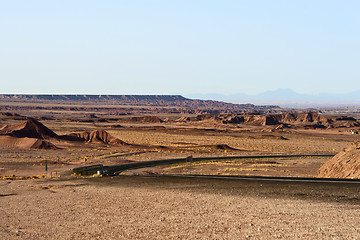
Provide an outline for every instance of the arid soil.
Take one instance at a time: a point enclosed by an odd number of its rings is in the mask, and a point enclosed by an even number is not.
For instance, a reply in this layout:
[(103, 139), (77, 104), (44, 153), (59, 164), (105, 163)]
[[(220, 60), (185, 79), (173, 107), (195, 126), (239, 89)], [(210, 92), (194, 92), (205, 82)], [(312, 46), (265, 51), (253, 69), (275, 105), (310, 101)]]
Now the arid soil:
[[(359, 138), (359, 134), (351, 134), (350, 130), (359, 131), (359, 116), (324, 116), (314, 113), (261, 115), (252, 113), (199, 115), (190, 108), (178, 111), (166, 106), (146, 106), (88, 105), (63, 103), (59, 104), (39, 102), (26, 103), (16, 102), (0, 102), (2, 109), (13, 110), (0, 114), (0, 178), (0, 227), (0, 239), (246, 239), (356, 239), (360, 237), (359, 227), (359, 185), (296, 184), (292, 183), (181, 179), (166, 177), (149, 177), (154, 174), (187, 174), (190, 166), (182, 164), (127, 171), (123, 175), (143, 175), (148, 177), (134, 176), (100, 177), (86, 178), (71, 176), (71, 168), (95, 164), (111, 165), (131, 162), (175, 158), (248, 155), (291, 154), (337, 154)], [(316, 177), (319, 168), (332, 157), (311, 158), (256, 159), (194, 163), (190, 170), (195, 174), (284, 176), (295, 177)], [(130, 113), (123, 116), (130, 109)]]
[(121, 176), (110, 178), (76, 179), (68, 180), (50, 180), (0, 181), (1, 194), (0, 199), (0, 239), (13, 239), (358, 239), (360, 235), (359, 227), (360, 223), (360, 185), (338, 185), (328, 186), (324, 184), (285, 183), (219, 180), (159, 178), (155, 177), (129, 177)]
[[(15, 125), (8, 124), (2, 131), (11, 135), (0, 135), (0, 149), (2, 153), (0, 159), (0, 175), (25, 175), (30, 173), (25, 166), (30, 167), (35, 175), (44, 174), (44, 167), (47, 163), (49, 172), (68, 170), (77, 166), (93, 164), (115, 164), (125, 161), (141, 161), (171, 158), (182, 158), (190, 155), (194, 157), (207, 156), (259, 155), (277, 154), (329, 154), (338, 152), (357, 139), (357, 135), (353, 135), (348, 132), (335, 129), (304, 130), (300, 129), (294, 129), (287, 131), (264, 132), (259, 130), (268, 128), (265, 126), (260, 127), (252, 126), (244, 126), (240, 128), (226, 125), (217, 125), (213, 123), (162, 123), (158, 125), (139, 123), (122, 123), (121, 127), (106, 123), (99, 124), (50, 121), (42, 121), (43, 124), (34, 120), (27, 120), (24, 124), (23, 120), (12, 121)], [(305, 159), (266, 161), (260, 162), (255, 159), (251, 162), (234, 162), (194, 165), (194, 171), (204, 174), (240, 174), (284, 176), (301, 176), (316, 177), (317, 169), (329, 159), (323, 158), (307, 158)], [(157, 170), (163, 173), (174, 173), (174, 166)], [(180, 166), (175, 172), (180, 173), (178, 169), (186, 170)], [(33, 148), (48, 148), (38, 150)], [(127, 154), (141, 152), (141, 154)]]

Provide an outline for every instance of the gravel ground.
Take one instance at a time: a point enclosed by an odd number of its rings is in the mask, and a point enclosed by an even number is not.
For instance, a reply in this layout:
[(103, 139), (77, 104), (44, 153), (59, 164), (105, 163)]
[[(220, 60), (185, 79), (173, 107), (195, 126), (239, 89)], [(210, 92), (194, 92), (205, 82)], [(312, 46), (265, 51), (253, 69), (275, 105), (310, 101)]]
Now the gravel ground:
[(246, 181), (194, 179), (185, 179), (165, 177), (138, 177), (120, 176), (111, 178), (72, 179), (52, 180), (48, 179), (34, 180), (0, 181), (0, 239), (248, 239), (360, 239), (360, 184), (345, 184), (285, 183)]

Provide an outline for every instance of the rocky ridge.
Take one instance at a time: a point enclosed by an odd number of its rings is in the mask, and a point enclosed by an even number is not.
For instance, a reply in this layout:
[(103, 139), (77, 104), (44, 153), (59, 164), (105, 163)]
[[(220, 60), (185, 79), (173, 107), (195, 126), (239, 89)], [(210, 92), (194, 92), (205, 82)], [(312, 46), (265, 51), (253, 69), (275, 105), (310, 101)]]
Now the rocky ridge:
[(214, 113), (238, 112), (270, 112), (281, 107), (271, 105), (263, 106), (258, 106), (251, 104), (234, 104), (225, 102), (209, 100), (190, 99), (179, 95), (33, 95), (11, 94), (0, 94), (0, 100), (11, 102), (45, 102), (68, 103), (77, 103), (88, 104), (95, 103), (123, 105), (144, 106), (171, 107), (195, 109)]

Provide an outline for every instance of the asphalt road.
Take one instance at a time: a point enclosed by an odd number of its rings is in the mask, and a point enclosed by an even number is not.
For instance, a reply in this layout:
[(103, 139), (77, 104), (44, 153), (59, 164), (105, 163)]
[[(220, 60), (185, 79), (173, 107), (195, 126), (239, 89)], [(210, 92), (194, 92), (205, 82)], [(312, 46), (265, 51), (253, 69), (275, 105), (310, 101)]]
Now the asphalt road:
[(124, 171), (132, 169), (136, 169), (148, 167), (153, 167), (163, 165), (183, 163), (190, 162), (197, 162), (213, 160), (214, 161), (218, 160), (235, 159), (258, 159), (263, 158), (261, 159), (269, 158), (273, 159), (280, 158), (290, 158), (313, 157), (331, 157), (335, 154), (313, 154), (309, 155), (303, 154), (298, 155), (259, 155), (253, 156), (249, 155), (243, 156), (234, 156), (212, 157), (208, 157), (192, 158), (194, 157), (182, 158), (170, 159), (147, 161), (137, 162), (106, 166), (100, 165), (88, 166), (76, 168), (73, 169), (73, 172), (78, 174), (85, 175), (90, 175), (95, 173), (100, 172), (104, 175), (114, 176)]
[(318, 183), (339, 184), (356, 184), (360, 185), (360, 179), (347, 179), (325, 178), (314, 178), (292, 177), (279, 177), (257, 176), (250, 176), (228, 175), (224, 175), (220, 176), (214, 175), (171, 175), (165, 174), (167, 175), (154, 175), (159, 177), (164, 176), (168, 177), (191, 178), (196, 178), (211, 179), (238, 180), (253, 181), (257, 181), (262, 182), (260, 181), (281, 182), (293, 182), (314, 183)]
[(360, 180), (343, 180), (321, 179), (317, 180), (261, 177), (222, 176), (203, 176), (193, 175), (189, 176), (181, 175), (142, 175), (134, 176), (120, 175), (120, 176), (97, 178), (85, 178), (90, 183), (99, 186), (123, 186), (137, 188), (148, 188), (156, 190), (161, 189), (170, 189), (188, 192), (194, 192), (210, 194), (233, 195), (240, 195), (274, 199), (290, 199), (307, 200), (325, 202), (335, 202), (355, 205), (357, 209), (360, 205)]

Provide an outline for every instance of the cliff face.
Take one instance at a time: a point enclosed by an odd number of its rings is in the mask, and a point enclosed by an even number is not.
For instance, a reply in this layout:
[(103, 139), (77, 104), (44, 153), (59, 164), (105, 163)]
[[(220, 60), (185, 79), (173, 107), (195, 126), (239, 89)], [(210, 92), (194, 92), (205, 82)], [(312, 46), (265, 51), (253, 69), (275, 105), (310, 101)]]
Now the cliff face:
[(4, 94), (0, 94), (0, 100), (12, 102), (52, 102), (61, 103), (59, 102), (68, 103), (98, 103), (122, 105), (149, 106), (172, 107), (207, 110), (208, 111), (215, 114), (219, 113), (244, 112), (255, 111), (264, 113), (265, 112), (269, 112), (273, 109), (278, 109), (281, 107), (275, 106), (257, 106), (250, 104), (235, 104), (218, 101), (189, 99), (179, 95), (26, 95)]
[(103, 130), (94, 130), (96, 131), (78, 133), (74, 133), (67, 135), (63, 136), (64, 139), (79, 141), (84, 141), (90, 143), (95, 143), (93, 142), (101, 143), (117, 145), (129, 145), (123, 141), (119, 139), (114, 137), (107, 132)]
[(306, 113), (296, 113), (274, 114), (224, 114), (212, 115), (208, 114), (204, 115), (199, 115), (195, 118), (182, 118), (177, 121), (194, 121), (211, 120), (224, 123), (225, 124), (246, 124), (258, 126), (284, 125), (284, 126), (296, 128), (310, 128), (312, 129), (319, 128), (323, 129), (328, 128), (349, 127), (353, 127), (357, 129), (360, 125), (360, 121), (355, 119), (344, 116), (339, 118), (333, 117), (326, 117), (314, 112), (310, 112)]
[(143, 101), (150, 102), (163, 102), (161, 101), (170, 102), (174, 102), (179, 101), (190, 100), (180, 95), (34, 95), (18, 94), (20, 95), (14, 94), (1, 94), (0, 99), (15, 100), (39, 101), (43, 100), (52, 101), (111, 101), (134, 102), (139, 102)]
[(360, 142), (355, 142), (346, 148), (335, 156), (330, 160), (320, 167), (318, 171), (318, 177), (325, 178), (355, 178), (360, 179)]

